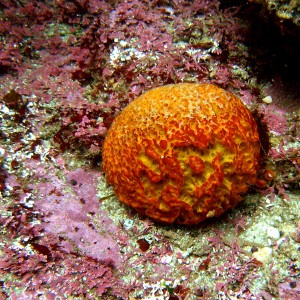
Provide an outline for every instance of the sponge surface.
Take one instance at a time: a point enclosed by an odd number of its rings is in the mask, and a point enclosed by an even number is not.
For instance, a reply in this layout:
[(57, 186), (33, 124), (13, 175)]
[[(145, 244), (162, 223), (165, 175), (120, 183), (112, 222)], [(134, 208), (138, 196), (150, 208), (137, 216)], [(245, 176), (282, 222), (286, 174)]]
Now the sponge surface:
[(145, 214), (158, 221), (166, 223), (196, 224), (208, 218), (218, 216), (228, 209), (233, 207), (242, 199), (241, 195), (247, 191), (249, 185), (254, 184), (259, 164), (260, 146), (256, 123), (247, 107), (236, 96), (212, 84), (194, 84), (182, 83), (156, 88), (145, 93), (129, 104), (115, 119), (106, 137), (103, 148), (103, 169), (106, 174), (107, 182), (112, 185), (119, 199), (141, 213)]

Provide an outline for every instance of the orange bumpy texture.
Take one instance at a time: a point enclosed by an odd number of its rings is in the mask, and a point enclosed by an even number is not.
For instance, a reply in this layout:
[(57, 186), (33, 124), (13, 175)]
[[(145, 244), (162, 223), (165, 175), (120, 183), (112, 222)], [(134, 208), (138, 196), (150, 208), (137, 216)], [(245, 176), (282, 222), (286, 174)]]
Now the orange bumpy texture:
[(103, 169), (106, 174), (107, 182), (113, 186), (116, 194), (121, 201), (156, 220), (166, 223), (196, 224), (208, 218), (218, 216), (228, 209), (234, 207), (241, 199), (241, 195), (247, 191), (249, 184), (254, 184), (259, 164), (260, 146), (256, 123), (250, 112), (240, 100), (232, 94), (212, 84), (183, 84), (168, 85), (150, 90), (130, 103), (117, 117), (111, 127), (105, 140), (103, 150)]

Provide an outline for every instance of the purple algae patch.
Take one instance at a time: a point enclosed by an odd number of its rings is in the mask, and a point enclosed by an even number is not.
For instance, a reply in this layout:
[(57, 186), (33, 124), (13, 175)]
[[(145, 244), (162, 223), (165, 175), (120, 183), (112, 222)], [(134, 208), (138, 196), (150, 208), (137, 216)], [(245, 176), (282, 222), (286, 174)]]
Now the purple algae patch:
[[(39, 210), (44, 216), (42, 223), (45, 231), (57, 236), (63, 240), (62, 247), (66, 246), (65, 251), (70, 252), (78, 252), (108, 265), (110, 264), (116, 267), (121, 267), (122, 259), (120, 253), (120, 249), (114, 238), (119, 235), (118, 229), (113, 223), (106, 213), (98, 208), (97, 189), (96, 190), (97, 178), (97, 172), (86, 172), (82, 169), (78, 169), (67, 173), (67, 182), (62, 180), (55, 175), (51, 171), (43, 176), (44, 181), (39, 183), (34, 188), (37, 192), (38, 201), (35, 202), (35, 208)], [(37, 173), (41, 174), (40, 168), (37, 168)]]

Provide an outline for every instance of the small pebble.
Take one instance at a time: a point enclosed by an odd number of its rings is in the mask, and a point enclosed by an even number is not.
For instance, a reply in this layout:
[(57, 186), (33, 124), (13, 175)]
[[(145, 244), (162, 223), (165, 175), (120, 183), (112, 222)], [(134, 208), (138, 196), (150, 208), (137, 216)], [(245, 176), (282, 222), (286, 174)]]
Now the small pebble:
[(268, 104), (272, 103), (272, 97), (271, 96), (267, 96), (262, 99), (263, 102)]
[(150, 245), (148, 241), (146, 239), (142, 238), (138, 240), (137, 241), (137, 242), (141, 251), (145, 252), (149, 249)]
[(253, 257), (262, 263), (267, 263), (271, 260), (272, 254), (272, 248), (268, 247), (264, 247), (259, 249), (255, 252), (252, 254), (252, 258)]
[(0, 156), (4, 156), (5, 152), (6, 152), (4, 148), (0, 147)]
[(280, 237), (280, 231), (277, 229), (271, 226), (268, 227), (266, 232), (267, 232), (268, 237), (274, 240), (278, 240)]

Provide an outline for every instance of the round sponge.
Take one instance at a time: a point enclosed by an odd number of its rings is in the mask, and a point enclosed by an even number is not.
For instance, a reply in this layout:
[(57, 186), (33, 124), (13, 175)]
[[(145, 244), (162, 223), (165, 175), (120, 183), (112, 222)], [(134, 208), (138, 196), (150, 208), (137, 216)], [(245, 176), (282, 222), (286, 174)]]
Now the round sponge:
[(155, 220), (165, 223), (196, 224), (208, 218), (218, 216), (228, 209), (233, 207), (242, 199), (241, 195), (247, 191), (249, 185), (255, 184), (257, 171), (259, 167), (260, 147), (256, 123), (247, 107), (234, 95), (212, 84), (194, 84), (183, 83), (164, 86), (150, 90), (133, 101), (117, 116), (107, 134), (103, 148), (103, 169), (106, 174), (107, 182), (113, 186), (116, 194), (120, 200), (140, 212), (149, 216)]

